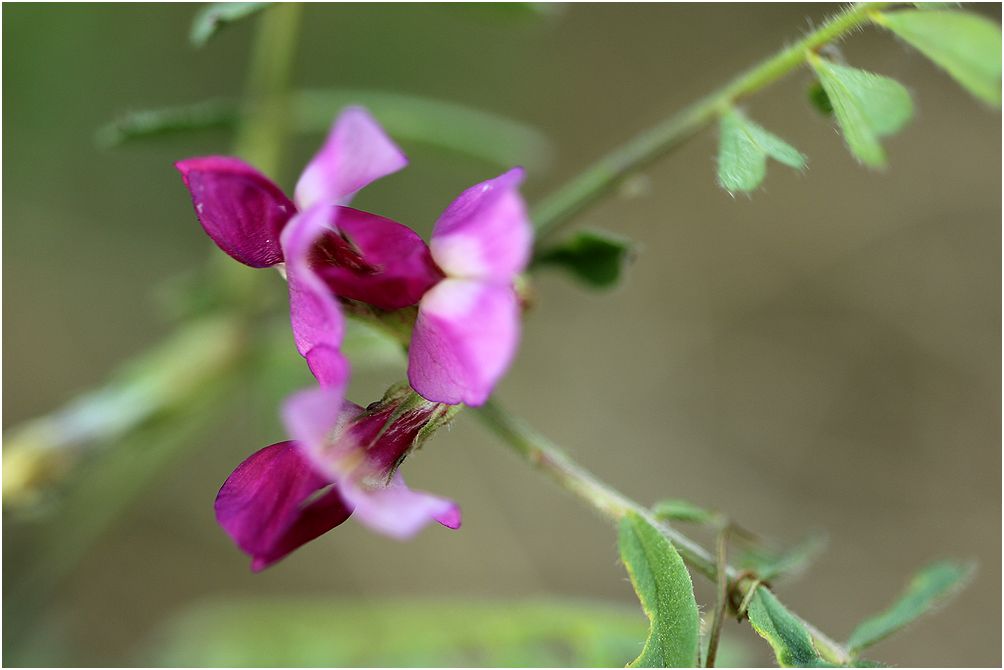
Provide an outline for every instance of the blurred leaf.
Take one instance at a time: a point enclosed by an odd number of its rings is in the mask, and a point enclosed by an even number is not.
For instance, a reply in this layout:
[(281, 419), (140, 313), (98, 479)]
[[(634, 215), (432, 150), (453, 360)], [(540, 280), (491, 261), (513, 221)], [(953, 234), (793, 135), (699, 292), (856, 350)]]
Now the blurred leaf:
[(814, 558), (818, 556), (826, 544), (826, 537), (820, 534), (813, 534), (786, 551), (778, 552), (755, 546), (747, 549), (738, 561), (739, 565), (746, 569), (754, 571), (758, 577), (766, 581), (774, 580), (779, 577), (797, 574), (803, 571)]
[[(329, 90), (304, 90), (293, 95), (292, 102), (295, 130), (307, 133), (324, 133), (329, 129), (335, 117), (347, 105), (358, 104), (367, 107), (395, 139), (423, 143), (507, 167), (517, 165), (540, 168), (548, 163), (550, 151), (548, 141), (540, 132), (524, 124), (491, 113), (444, 101), (402, 94), (377, 91)], [(131, 141), (200, 130), (235, 127), (243, 113), (237, 101), (210, 100), (194, 104), (128, 113), (97, 131), (97, 140), (102, 146), (111, 147)]]
[(688, 501), (680, 499), (670, 499), (659, 502), (652, 507), (652, 513), (658, 518), (673, 521), (680, 521), (701, 524), (718, 524), (721, 520), (721, 515), (717, 512), (700, 507)]
[(757, 188), (765, 177), (768, 156), (790, 167), (801, 170), (805, 167), (806, 158), (803, 154), (780, 138), (750, 120), (737, 109), (729, 109), (720, 118), (720, 138), (718, 158), (718, 183), (728, 191), (748, 192)]
[(218, 2), (210, 3), (198, 11), (194, 19), (190, 32), (190, 41), (196, 47), (202, 47), (223, 27), (229, 24), (251, 16), (272, 4), (268, 2)]
[(509, 23), (516, 24), (539, 20), (554, 16), (564, 11), (563, 6), (557, 3), (541, 2), (459, 2), (455, 3), (432, 3), (428, 6), (454, 13), (463, 14), (477, 20), (482, 20), (493, 23)]
[(886, 157), (878, 139), (901, 129), (913, 115), (913, 108), (909, 93), (901, 84), (889, 78), (847, 66), (839, 65), (811, 54), (809, 60), (815, 70), (831, 104), (849, 149), (863, 164), (878, 168), (886, 166)]
[(240, 115), (238, 107), (233, 101), (214, 99), (188, 105), (182, 105), (150, 110), (145, 110), (126, 113), (96, 131), (95, 139), (99, 146), (111, 148), (133, 140), (216, 128), (233, 127), (237, 122)]
[(829, 117), (833, 116), (833, 107), (822, 85), (818, 80), (811, 84), (807, 90), (807, 96), (811, 104), (818, 112), (824, 116)]
[(915, 10), (904, 10), (876, 15), (876, 21), (921, 52), (946, 71), (975, 96), (992, 105), (1001, 107), (1002, 51), (1002, 34), (999, 24), (981, 16), (960, 11), (944, 10), (929, 11)]
[(906, 590), (890, 608), (862, 622), (853, 632), (847, 642), (852, 653), (856, 653), (865, 648), (874, 644), (902, 628), (958, 592), (973, 574), (973, 566), (949, 561), (941, 561), (933, 564), (923, 569), (913, 577)]
[(629, 667), (693, 667), (697, 662), (699, 647), (699, 616), (690, 576), (681, 558), (668, 539), (644, 519), (632, 512), (622, 518), (619, 528), (619, 548), (621, 557), (628, 571), (634, 589), (651, 624), (649, 634), (641, 653)]
[(633, 245), (630, 240), (605, 231), (593, 230), (581, 230), (565, 240), (541, 252), (535, 259), (535, 264), (556, 266), (569, 272), (588, 286), (598, 289), (611, 288), (619, 282), (626, 266), (633, 256)]
[(387, 601), (287, 600), (233, 600), (208, 603), (184, 613), (159, 634), (145, 663), (170, 666), (276, 666), (280, 667), (339, 666), (415, 667), (424, 666), (558, 666), (603, 667), (622, 666), (637, 650), (644, 623), (636, 613), (617, 606), (581, 602), (575, 603), (414, 600)]
[(821, 657), (813, 644), (811, 635), (804, 625), (785, 608), (767, 588), (759, 585), (747, 608), (747, 615), (754, 630), (771, 645), (780, 667), (818, 667), (828, 665)]
[(302, 132), (327, 132), (336, 114), (345, 106), (356, 104), (365, 106), (396, 139), (418, 142), (493, 162), (503, 166), (541, 166), (547, 162), (549, 152), (547, 139), (536, 130), (526, 125), (495, 114), (471, 108), (460, 104), (406, 94), (368, 90), (304, 90), (293, 99), (295, 126)]

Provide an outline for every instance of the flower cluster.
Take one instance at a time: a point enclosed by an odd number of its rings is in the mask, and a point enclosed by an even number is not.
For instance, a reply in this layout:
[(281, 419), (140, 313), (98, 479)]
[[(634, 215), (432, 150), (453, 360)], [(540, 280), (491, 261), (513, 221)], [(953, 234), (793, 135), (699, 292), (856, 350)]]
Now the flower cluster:
[[(225, 253), (253, 268), (282, 267), (288, 283), (294, 343), (319, 384), (287, 398), (282, 415), (292, 441), (271, 445), (246, 459), (226, 481), (215, 503), (218, 521), (261, 570), (301, 545), (338, 525), (352, 514), (373, 529), (398, 538), (409, 537), (433, 520), (453, 529), (460, 526), (460, 511), (453, 502), (407, 488), (396, 467), (429, 432), (449, 420), (458, 404), (481, 405), (512, 361), (519, 339), (520, 309), (513, 283), (527, 263), (533, 234), (519, 190), (523, 170), (517, 168), (465, 190), (438, 218), (428, 245), (412, 229), (389, 219), (347, 206), (361, 188), (406, 166), (407, 158), (364, 109), (350, 107), (337, 118), (325, 143), (300, 176), (292, 201), (262, 173), (236, 158), (215, 156), (186, 159), (177, 164), (204, 230)], [(364, 410), (344, 399), (351, 367), (341, 352), (344, 325), (341, 304), (348, 299), (389, 311), (418, 306), (408, 354), (408, 387), (393, 390), (381, 401)]]

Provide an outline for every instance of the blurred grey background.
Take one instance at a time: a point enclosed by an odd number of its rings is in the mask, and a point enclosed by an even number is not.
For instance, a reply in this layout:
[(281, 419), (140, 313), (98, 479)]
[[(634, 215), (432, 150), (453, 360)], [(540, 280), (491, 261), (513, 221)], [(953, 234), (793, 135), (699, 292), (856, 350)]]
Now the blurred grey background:
[[(810, 74), (802, 70), (747, 102), (748, 114), (810, 156), (805, 175), (772, 163), (764, 187), (751, 198), (729, 196), (714, 184), (715, 133), (709, 130), (646, 172), (647, 189), (592, 209), (579, 223), (613, 230), (637, 240), (642, 248), (625, 284), (611, 293), (593, 294), (557, 274), (540, 275), (538, 308), (527, 321), (520, 356), (498, 396), (613, 485), (645, 503), (676, 496), (721, 509), (768, 536), (791, 543), (813, 528), (827, 531), (831, 546), (809, 573), (779, 590), (795, 610), (837, 637), (890, 601), (916, 568), (937, 557), (974, 558), (981, 564), (975, 582), (953, 605), (874, 649), (871, 657), (901, 666), (1000, 665), (1000, 367), (1001, 121), (926, 60), (889, 36), (872, 29), (854, 35), (841, 48), (849, 63), (897, 78), (913, 91), (919, 114), (905, 131), (886, 142), (891, 168), (878, 174), (855, 165), (835, 129), (805, 101)], [(211, 250), (171, 163), (182, 156), (228, 151), (228, 135), (215, 132), (103, 151), (92, 142), (95, 129), (123, 111), (241, 94), (251, 31), (247, 24), (228, 29), (202, 51), (190, 48), (186, 36), (195, 5), (7, 5), (3, 8), (4, 426), (46, 411), (104, 379), (117, 364), (158, 340), (170, 327), (152, 299), (158, 284), (202, 263)], [(237, 416), (222, 417), (171, 470), (151, 484), (56, 592), (46, 619), (54, 658), (80, 665), (129, 663), (164, 619), (205, 598), (240, 595), (555, 597), (634, 602), (609, 525), (527, 467), (467, 415), (409, 461), (411, 485), (454, 497), (465, 509), (461, 532), (429, 529), (413, 542), (400, 545), (350, 522), (258, 576), (215, 524), (211, 504), (220, 482), (249, 452), (283, 437), (273, 406), (251, 400)], [(308, 6), (295, 76), (298, 85), (383, 89), (438, 97), (507, 115), (539, 128), (554, 145), (551, 166), (530, 173), (525, 193), (534, 202), (603, 153), (819, 23), (835, 5), (569, 5), (542, 19), (462, 6)], [(461, 188), (499, 172), (499, 167), (408, 145), (412, 166), (364, 194), (357, 204), (427, 231), (438, 212)], [(381, 370), (357, 377), (353, 399), (366, 403), (400, 372)], [(293, 147), (280, 182), (289, 188), (320, 137), (303, 137)], [(764, 646), (749, 640), (753, 663), (768, 663)], [(724, 634), (747, 639), (748, 628), (730, 624)], [(700, 582), (697, 599), (708, 606), (713, 592)], [(999, 4), (976, 10), (1000, 20)], [(8, 542), (5, 558), (25, 550)], [(5, 568), (5, 587), (19, 575)]]

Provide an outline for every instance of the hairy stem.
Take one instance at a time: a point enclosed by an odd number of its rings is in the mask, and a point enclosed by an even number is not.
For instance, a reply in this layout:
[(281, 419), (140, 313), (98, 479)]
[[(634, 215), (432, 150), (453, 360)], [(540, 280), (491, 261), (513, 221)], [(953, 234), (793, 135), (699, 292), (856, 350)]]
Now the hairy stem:
[(541, 202), (532, 212), (538, 243), (616, 188), (623, 179), (679, 146), (713, 121), (733, 103), (762, 89), (803, 65), (808, 54), (870, 22), (872, 12), (894, 3), (872, 2), (855, 4), (826, 21), (817, 29), (739, 76), (718, 90), (697, 101), (606, 155)]
[[(669, 539), (686, 563), (695, 571), (713, 582), (719, 582), (719, 572), (716, 557), (680, 531), (655, 517), (647, 507), (636, 502), (600, 480), (590, 472), (576, 463), (559, 447), (518, 418), (506, 411), (493, 399), (475, 411), (480, 420), (492, 430), (507, 445), (531, 465), (557, 482), (560, 486), (586, 502), (603, 516), (616, 523), (629, 511), (642, 517)], [(812, 636), (819, 652), (830, 661), (843, 664), (851, 661), (848, 652), (839, 644), (810, 624), (802, 620)], [(735, 585), (742, 595), (760, 585), (753, 578), (745, 577), (736, 569), (726, 564), (725, 573), (728, 581), (738, 580)]]

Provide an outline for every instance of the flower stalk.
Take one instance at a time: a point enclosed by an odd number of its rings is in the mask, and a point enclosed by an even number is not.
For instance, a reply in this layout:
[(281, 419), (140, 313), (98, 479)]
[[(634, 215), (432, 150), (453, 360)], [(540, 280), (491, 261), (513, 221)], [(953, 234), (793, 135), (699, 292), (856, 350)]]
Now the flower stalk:
[[(492, 400), (476, 410), (477, 417), (508, 446), (532, 466), (556, 481), (560, 486), (584, 501), (603, 516), (616, 524), (626, 514), (630, 512), (642, 517), (671, 541), (680, 555), (691, 568), (714, 583), (719, 577), (716, 557), (699, 544), (668, 524), (656, 518), (648, 508), (619, 492), (576, 463), (559, 447)], [(816, 628), (799, 617), (811, 635), (819, 653), (834, 663), (843, 664), (849, 663), (851, 658), (846, 649)], [(726, 577), (742, 598), (763, 587), (758, 580), (726, 564)]]

